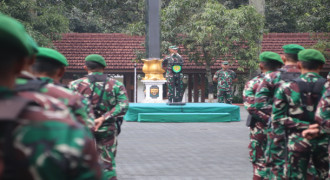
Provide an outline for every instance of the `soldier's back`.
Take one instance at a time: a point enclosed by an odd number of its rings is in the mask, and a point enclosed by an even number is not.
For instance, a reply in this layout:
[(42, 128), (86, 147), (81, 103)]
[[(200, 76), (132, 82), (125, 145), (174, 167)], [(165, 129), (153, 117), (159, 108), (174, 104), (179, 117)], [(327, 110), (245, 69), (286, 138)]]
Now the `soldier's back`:
[[(22, 98), (17, 96), (13, 96), (9, 98), (2, 98), (0, 102), (1, 112), (8, 110), (10, 103), (12, 112), (16, 112), (18, 114), (5, 117), (0, 115), (1, 123), (1, 127), (11, 131), (1, 131), (1, 142), (6, 142), (1, 144), (4, 161), (4, 175), (14, 177), (8, 179), (101, 179), (102, 174), (99, 166), (97, 162), (97, 156), (92, 138), (85, 128), (73, 120), (68, 110), (46, 110), (44, 106), (31, 101), (34, 104), (26, 104), (22, 106), (19, 105)], [(12, 111), (20, 106), (20, 110)], [(11, 129), (7, 127), (9, 121)], [(44, 95), (38, 94), (39, 97)], [(9, 162), (6, 158), (10, 158)]]
[[(90, 129), (94, 129), (94, 122), (93, 120), (94, 116), (92, 110), (89, 106), (89, 101), (79, 94), (72, 91), (61, 86), (53, 84), (48, 81), (38, 79), (25, 71), (16, 81), (16, 89), (19, 93), (22, 96), (35, 101), (38, 103), (47, 104), (47, 109), (55, 109), (54, 107), (60, 106), (61, 109), (69, 108), (71, 112), (80, 123), (83, 124)], [(47, 96), (35, 96), (34, 92), (40, 93)], [(45, 102), (40, 102), (43, 100)]]
[(65, 105), (69, 107), (71, 111), (79, 122), (87, 127), (92, 130), (94, 127), (94, 115), (91, 107), (90, 106), (88, 99), (87, 99), (83, 96), (77, 93), (76, 93), (69, 89), (67, 89), (58, 85), (52, 84), (50, 83), (45, 86), (46, 91), (43, 94), (53, 97), (62, 101)]

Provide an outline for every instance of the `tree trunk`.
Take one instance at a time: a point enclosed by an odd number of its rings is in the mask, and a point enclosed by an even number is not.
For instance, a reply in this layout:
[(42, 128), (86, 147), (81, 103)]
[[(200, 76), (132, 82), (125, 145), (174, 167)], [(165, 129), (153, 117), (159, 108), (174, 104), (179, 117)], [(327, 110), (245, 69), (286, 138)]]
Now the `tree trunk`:
[(211, 69), (210, 65), (206, 63), (205, 67), (206, 69), (206, 75), (208, 82), (208, 102), (212, 102), (214, 101), (213, 88), (213, 82)]

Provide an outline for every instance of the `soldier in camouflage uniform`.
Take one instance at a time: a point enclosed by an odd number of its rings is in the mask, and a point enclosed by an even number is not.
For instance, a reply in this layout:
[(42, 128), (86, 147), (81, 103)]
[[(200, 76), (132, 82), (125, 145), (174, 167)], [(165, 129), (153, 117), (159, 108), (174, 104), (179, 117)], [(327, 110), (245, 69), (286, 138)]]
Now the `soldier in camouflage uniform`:
[(18, 179), (33, 180), (39, 179), (43, 180), (50, 179), (72, 179), (87, 180), (102, 179), (102, 172), (97, 161), (97, 156), (92, 138), (85, 128), (73, 120), (69, 111), (56, 104), (52, 104), (48, 97), (35, 92), (26, 92), (29, 94), (28, 99), (23, 98), (14, 91), (15, 79), (22, 69), (24, 64), (29, 62), (29, 56), (33, 53), (25, 31), (23, 26), (17, 21), (4, 15), (0, 15), (0, 52), (1, 56), (0, 63), (0, 100), (0, 163), (2, 167), (0, 174), (0, 179)]
[[(168, 91), (168, 98), (169, 102), (181, 102), (184, 92), (183, 81), (183, 73), (181, 72), (178, 74), (179, 78), (178, 85), (174, 80), (174, 73), (172, 69), (173, 62), (174, 63), (181, 63), (182, 66), (184, 62), (183, 62), (182, 56), (178, 54), (178, 48), (175, 46), (171, 46), (169, 47), (170, 55), (166, 56), (163, 62), (163, 67), (166, 66), (166, 74), (165, 76), (167, 81)], [(177, 97), (177, 99), (174, 98)]]
[(93, 131), (94, 128), (94, 115), (90, 104), (88, 99), (78, 93), (72, 91), (59, 83), (60, 79), (64, 76), (65, 68), (68, 64), (67, 59), (62, 54), (55, 50), (47, 48), (40, 47), (38, 50), (36, 62), (32, 66), (32, 70), (34, 74), (38, 77), (44, 82), (46, 83), (40, 90), (41, 93), (45, 94), (58, 99), (65, 103), (71, 110), (79, 122), (83, 124)]
[(319, 51), (312, 49), (306, 49), (299, 52), (298, 57), (299, 60), (298, 65), (301, 69), (301, 73), (300, 77), (292, 81), (281, 84), (277, 91), (275, 92), (273, 109), (272, 110), (272, 119), (271, 123), (274, 129), (285, 129), (287, 136), (287, 163), (285, 167), (285, 176), (289, 179), (306, 179), (308, 166), (311, 157), (320, 179), (326, 179), (328, 175), (328, 156), (327, 152), (328, 142), (328, 137), (324, 135), (311, 140), (304, 138), (301, 133), (305, 129), (309, 128), (310, 124), (315, 123), (314, 117), (319, 98), (324, 91), (324, 85), (325, 79), (318, 74), (322, 68), (326, 58)]
[(100, 157), (104, 164), (104, 171), (108, 179), (115, 180), (116, 178), (116, 170), (115, 172), (116, 165), (115, 160), (117, 141), (116, 135), (117, 131), (115, 122), (115, 118), (120, 115), (122, 115), (128, 110), (128, 100), (126, 90), (122, 83), (114, 79), (110, 78), (105, 74), (103, 74), (106, 64), (104, 58), (99, 55), (93, 54), (85, 57), (85, 68), (88, 72), (88, 76), (71, 82), (70, 81), (69, 88), (81, 94), (90, 100), (94, 110), (94, 113), (96, 117), (95, 122), (103, 122), (100, 128), (96, 130), (94, 134), (97, 142), (98, 150)]
[[(320, 135), (326, 134), (329, 135), (330, 133), (330, 71), (328, 74), (327, 80), (328, 80), (325, 84), (325, 88), (326, 90), (322, 96), (317, 107), (317, 109), (315, 115), (315, 120), (317, 124), (311, 125), (312, 127), (302, 132), (303, 137), (307, 138), (308, 139), (312, 139)], [(330, 146), (328, 146), (329, 163), (329, 167), (330, 167)], [(330, 168), (329, 168), (328, 179), (330, 179)]]
[(266, 167), (264, 154), (266, 146), (267, 140), (266, 129), (267, 131), (267, 122), (264, 122), (262, 118), (255, 114), (255, 110), (252, 106), (255, 102), (255, 94), (257, 89), (265, 74), (268, 74), (276, 70), (282, 66), (283, 62), (281, 58), (277, 53), (269, 52), (264, 52), (260, 54), (260, 62), (259, 66), (262, 72), (262, 73), (252, 79), (246, 83), (243, 92), (243, 97), (244, 105), (251, 117), (249, 126), (250, 128), (250, 142), (249, 146), (250, 152), (250, 159), (252, 163), (253, 167), (253, 180), (263, 179), (267, 179), (267, 171)]
[[(264, 122), (268, 122), (271, 116), (271, 112), (273, 103), (273, 97), (278, 86), (282, 83), (299, 75), (300, 71), (297, 65), (298, 58), (297, 57), (298, 52), (304, 49), (302, 46), (295, 44), (290, 44), (283, 46), (285, 57), (283, 60), (285, 65), (278, 71), (273, 72), (266, 75), (263, 80), (260, 84), (256, 92), (255, 99), (255, 104), (252, 105), (255, 110), (255, 114), (262, 118)], [(266, 163), (270, 170), (269, 175), (270, 179), (274, 179), (275, 177), (284, 179), (284, 167), (285, 159), (284, 155), (285, 151), (285, 134), (283, 129), (274, 129), (278, 131), (276, 133), (272, 126), (267, 131), (267, 144), (265, 152)]]
[(217, 98), (219, 103), (223, 103), (232, 104), (232, 83), (237, 81), (236, 73), (232, 70), (229, 69), (228, 65), (229, 65), (228, 61), (224, 61), (223, 63), (222, 61), (222, 69), (217, 71), (214, 75), (213, 80), (215, 82), (218, 84), (217, 87)]

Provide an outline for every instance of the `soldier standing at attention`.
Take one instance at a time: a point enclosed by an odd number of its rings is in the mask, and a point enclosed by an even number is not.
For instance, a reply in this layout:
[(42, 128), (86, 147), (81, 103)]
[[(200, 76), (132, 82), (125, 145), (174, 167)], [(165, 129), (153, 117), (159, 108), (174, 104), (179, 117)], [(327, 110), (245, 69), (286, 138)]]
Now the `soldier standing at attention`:
[[(56, 104), (43, 104), (47, 101), (48, 97), (36, 92), (29, 92), (29, 100), (18, 95), (14, 89), (16, 78), (23, 69), (24, 64), (29, 62), (30, 57), (34, 52), (24, 28), (19, 22), (9, 17), (0, 14), (0, 101), (0, 163), (2, 166), (2, 170), (0, 174), (0, 179), (18, 179), (33, 180), (40, 179), (44, 180), (49, 179), (58, 179), (87, 180), (102, 179), (102, 172), (99, 165), (94, 143), (90, 135), (86, 129), (72, 119), (71, 115), (67, 109), (62, 109)], [(54, 111), (47, 107), (48, 105), (59, 107)], [(34, 101), (36, 98), (40, 99), (40, 105)]]
[(116, 180), (116, 166), (115, 159), (117, 143), (117, 130), (115, 121), (117, 116), (122, 115), (128, 110), (128, 100), (126, 90), (123, 84), (115, 79), (109, 78), (107, 74), (103, 74), (106, 66), (106, 62), (102, 56), (95, 54), (91, 54), (85, 58), (85, 70), (89, 73), (86, 77), (70, 82), (69, 88), (81, 94), (90, 100), (93, 107), (95, 118), (95, 124), (102, 122), (100, 128), (96, 129), (94, 133), (96, 139), (98, 152), (100, 153), (100, 157), (103, 162), (104, 168), (104, 172), (108, 180)]
[(221, 66), (222, 68), (215, 73), (213, 79), (214, 82), (217, 82), (217, 98), (219, 103), (223, 103), (232, 104), (232, 83), (238, 81), (236, 74), (234, 71), (229, 69), (229, 65), (228, 61), (223, 61)]
[[(170, 55), (166, 56), (163, 62), (163, 66), (166, 66), (166, 74), (165, 76), (167, 81), (168, 91), (168, 98), (169, 102), (173, 102), (175, 100), (174, 97), (178, 97), (180, 98), (175, 101), (177, 102), (181, 102), (184, 93), (183, 84), (183, 74), (181, 71), (179, 74), (179, 83), (177, 84), (175, 83), (174, 78), (174, 73), (172, 69), (173, 63), (180, 63), (181, 65), (182, 66), (184, 62), (183, 61), (182, 57), (178, 53), (178, 47), (176, 46), (170, 46), (169, 49)], [(177, 96), (174, 95), (177, 94)], [(174, 87), (176, 86), (177, 88)]]
[[(327, 77), (327, 81), (324, 86), (326, 90), (323, 94), (319, 102), (315, 115), (315, 120), (317, 124), (312, 125), (311, 124), (309, 129), (303, 131), (302, 133), (303, 137), (304, 137), (310, 140), (318, 136), (321, 136), (325, 134), (329, 135), (330, 133), (330, 72), (329, 72)], [(329, 168), (330, 166), (330, 149), (328, 145), (329, 164)], [(330, 180), (330, 168), (329, 169), (328, 177)]]
[[(83, 124), (93, 131), (94, 128), (94, 115), (90, 104), (88, 99), (78, 93), (72, 91), (66, 88), (59, 83), (65, 72), (65, 68), (68, 64), (67, 60), (64, 55), (53, 49), (40, 47), (36, 56), (36, 60), (32, 67), (32, 71), (35, 76), (40, 78), (44, 85), (39, 91), (42, 93), (60, 100), (69, 107), (79, 122)], [(96, 125), (100, 126), (101, 124)]]
[(260, 61), (259, 66), (262, 73), (252, 79), (246, 83), (243, 92), (243, 97), (244, 105), (250, 115), (250, 125), (249, 123), (250, 131), (250, 142), (249, 146), (250, 152), (250, 159), (252, 163), (253, 167), (253, 180), (264, 179), (268, 179), (267, 174), (264, 153), (266, 148), (267, 140), (267, 132), (266, 134), (267, 126), (267, 122), (263, 121), (260, 117), (261, 115), (255, 114), (255, 109), (251, 106), (254, 104), (255, 96), (256, 91), (265, 74), (268, 74), (280, 68), (284, 64), (279, 54), (272, 52), (264, 52), (260, 54)]
[(322, 78), (319, 73), (325, 62), (325, 58), (320, 51), (312, 49), (306, 49), (299, 52), (298, 57), (299, 60), (298, 65), (301, 70), (301, 75), (292, 81), (281, 84), (274, 96), (274, 104), (272, 110), (272, 126), (287, 130), (287, 162), (285, 168), (285, 176), (289, 179), (306, 179), (309, 160), (311, 158), (316, 169), (320, 179), (326, 179), (328, 175), (329, 164), (327, 151), (328, 145), (328, 137), (323, 135), (311, 140), (306, 139), (301, 135), (302, 131), (309, 128), (311, 124), (317, 123), (314, 119), (317, 104), (320, 99), (322, 94), (325, 90), (324, 85), (326, 79)]
[[(284, 49), (285, 57), (284, 62), (285, 66), (284, 66), (278, 71), (273, 72), (266, 75), (261, 83), (257, 89), (255, 97), (255, 104), (252, 105), (256, 112), (255, 113), (263, 116), (260, 116), (264, 122), (268, 122), (271, 116), (272, 107), (273, 103), (273, 97), (278, 86), (282, 83), (289, 80), (297, 77), (301, 74), (297, 64), (298, 60), (297, 55), (300, 51), (304, 49), (302, 46), (295, 44), (289, 44), (282, 47)], [(284, 129), (280, 129), (272, 126), (267, 132), (267, 143), (265, 155), (267, 167), (270, 168), (269, 175), (271, 179), (276, 177), (280, 178), (280, 177), (284, 178), (285, 148), (285, 134)]]

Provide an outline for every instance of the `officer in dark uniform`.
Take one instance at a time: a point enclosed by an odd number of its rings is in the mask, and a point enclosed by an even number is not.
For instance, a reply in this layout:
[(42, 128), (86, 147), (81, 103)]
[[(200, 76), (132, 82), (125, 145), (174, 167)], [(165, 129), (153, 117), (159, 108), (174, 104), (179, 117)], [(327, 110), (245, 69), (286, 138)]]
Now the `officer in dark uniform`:
[(166, 66), (166, 77), (168, 89), (168, 98), (169, 102), (181, 102), (184, 93), (183, 82), (182, 64), (184, 63), (182, 57), (178, 53), (178, 47), (176, 46), (170, 46), (169, 49), (170, 55), (166, 56), (163, 62), (163, 66)]

